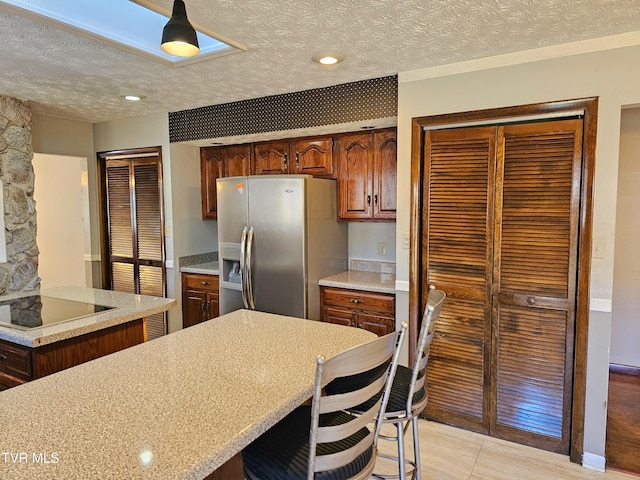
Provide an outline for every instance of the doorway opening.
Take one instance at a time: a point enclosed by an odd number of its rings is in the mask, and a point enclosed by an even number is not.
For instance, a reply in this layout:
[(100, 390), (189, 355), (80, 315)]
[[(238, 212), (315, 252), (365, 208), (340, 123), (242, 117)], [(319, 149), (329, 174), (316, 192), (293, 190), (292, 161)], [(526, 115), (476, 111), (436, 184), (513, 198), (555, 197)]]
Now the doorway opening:
[(42, 288), (71, 285), (76, 286), (93, 287), (91, 264), (91, 240), (89, 211), (87, 164), (86, 157), (80, 157), (34, 153), (32, 162), (35, 176), (34, 194), (37, 216), (37, 243), (39, 251), (38, 268)]
[(610, 359), (605, 451), (606, 465), (611, 467), (640, 475), (640, 412), (637, 407), (637, 399), (640, 394), (640, 323), (637, 316), (640, 311), (640, 299), (637, 294), (640, 289), (640, 258), (637, 254), (637, 240), (640, 233), (640, 219), (637, 214), (640, 208), (640, 193), (637, 188), (640, 181), (640, 162), (637, 157), (640, 150), (640, 108), (628, 108), (621, 111), (619, 163), (616, 214), (614, 271), (611, 321)]

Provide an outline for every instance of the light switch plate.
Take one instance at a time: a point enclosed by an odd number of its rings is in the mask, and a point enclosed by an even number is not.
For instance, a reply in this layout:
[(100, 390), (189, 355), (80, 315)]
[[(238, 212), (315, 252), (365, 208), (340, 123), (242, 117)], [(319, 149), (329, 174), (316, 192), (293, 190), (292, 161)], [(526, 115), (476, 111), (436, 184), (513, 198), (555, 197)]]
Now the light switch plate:
[(405, 249), (409, 249), (410, 247), (410, 233), (408, 232), (403, 232), (402, 235), (402, 248)]
[(603, 238), (594, 238), (593, 241), (592, 257), (595, 259), (604, 259), (605, 257), (605, 239)]

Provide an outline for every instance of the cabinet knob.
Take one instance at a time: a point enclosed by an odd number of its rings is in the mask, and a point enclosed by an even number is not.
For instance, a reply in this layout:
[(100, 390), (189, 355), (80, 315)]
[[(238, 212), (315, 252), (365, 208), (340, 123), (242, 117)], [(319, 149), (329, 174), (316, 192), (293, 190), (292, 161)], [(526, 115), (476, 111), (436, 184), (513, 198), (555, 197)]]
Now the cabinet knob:
[(0, 354), (0, 361), (5, 361), (7, 358), (7, 356), (3, 354)]
[(378, 196), (376, 193), (374, 196), (374, 202), (377, 206), (378, 202)]
[(208, 281), (203, 281), (201, 282), (203, 286), (209, 286), (210, 284), (210, 282)]
[(283, 160), (284, 165), (284, 169), (286, 172), (287, 168), (288, 157), (287, 153), (284, 153), (284, 162)]
[(355, 304), (359, 304), (363, 303), (363, 301), (362, 299), (352, 298), (351, 297), (350, 302)]
[(535, 297), (528, 297), (527, 302), (529, 305), (533, 305), (537, 302), (536, 301)]
[(370, 205), (371, 205), (371, 195), (367, 195), (367, 204)]

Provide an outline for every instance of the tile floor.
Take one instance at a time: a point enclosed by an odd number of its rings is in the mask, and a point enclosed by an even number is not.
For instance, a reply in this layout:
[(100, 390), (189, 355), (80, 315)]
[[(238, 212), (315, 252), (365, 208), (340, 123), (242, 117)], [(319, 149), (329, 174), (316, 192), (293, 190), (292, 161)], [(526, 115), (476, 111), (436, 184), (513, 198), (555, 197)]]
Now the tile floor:
[[(640, 477), (615, 471), (597, 472), (570, 462), (569, 457), (505, 441), (421, 419), (420, 424), (420, 442), (422, 474), (424, 480), (639, 480)], [(379, 459), (376, 468), (376, 473), (395, 473), (397, 467), (384, 459)], [(393, 452), (396, 447), (394, 442), (380, 440), (379, 445), (381, 452)], [(413, 455), (409, 431), (405, 442), (409, 456)], [(385, 429), (391, 426), (385, 425)]]

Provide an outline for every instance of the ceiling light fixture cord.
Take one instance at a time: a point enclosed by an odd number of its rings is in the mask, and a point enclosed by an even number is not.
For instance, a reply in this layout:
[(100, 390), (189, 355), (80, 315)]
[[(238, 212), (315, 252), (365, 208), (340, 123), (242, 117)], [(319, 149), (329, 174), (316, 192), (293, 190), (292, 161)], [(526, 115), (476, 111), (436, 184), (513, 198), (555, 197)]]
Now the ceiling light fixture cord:
[(174, 0), (172, 15), (163, 30), (161, 45), (162, 50), (172, 55), (185, 57), (188, 56), (193, 56), (199, 53), (199, 46), (196, 31), (187, 18), (185, 3), (181, 0)]

